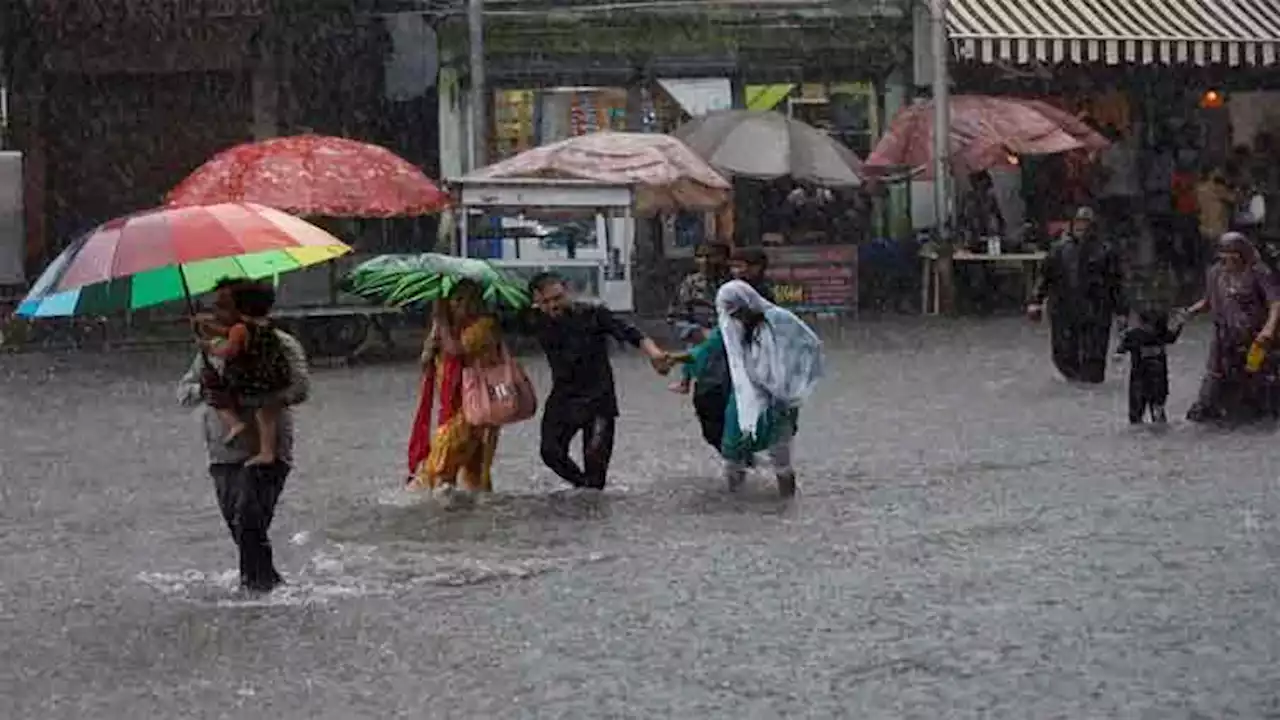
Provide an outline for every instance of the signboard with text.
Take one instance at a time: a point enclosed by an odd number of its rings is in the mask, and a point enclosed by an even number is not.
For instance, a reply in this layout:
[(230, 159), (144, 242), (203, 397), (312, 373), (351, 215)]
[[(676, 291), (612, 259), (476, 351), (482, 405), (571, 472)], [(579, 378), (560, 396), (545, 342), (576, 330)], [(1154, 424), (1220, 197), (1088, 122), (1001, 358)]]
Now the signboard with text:
[(794, 312), (805, 313), (847, 313), (855, 310), (858, 302), (858, 247), (854, 245), (834, 245), (830, 246), (796, 246), (765, 248), (770, 260), (767, 276), (773, 286), (775, 296), (779, 304)]

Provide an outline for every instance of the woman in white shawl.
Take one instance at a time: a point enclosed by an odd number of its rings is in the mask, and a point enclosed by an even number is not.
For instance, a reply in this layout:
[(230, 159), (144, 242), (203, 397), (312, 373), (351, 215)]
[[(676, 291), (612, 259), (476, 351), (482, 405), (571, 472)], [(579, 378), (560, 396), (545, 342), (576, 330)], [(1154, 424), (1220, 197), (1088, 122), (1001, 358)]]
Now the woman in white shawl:
[(687, 364), (685, 373), (697, 378), (717, 353), (724, 352), (728, 362), (732, 385), (726, 410), (725, 432), (721, 447), (727, 480), (731, 489), (738, 489), (745, 479), (747, 469), (755, 453), (767, 450), (774, 465), (780, 492), (785, 496), (793, 495), (797, 489), (791, 454), (799, 408), (811, 394), (823, 371), (823, 343), (810, 328), (792, 313), (767, 301), (746, 282), (732, 281), (720, 287), (716, 299), (718, 326), (703, 343), (688, 353), (672, 357)]

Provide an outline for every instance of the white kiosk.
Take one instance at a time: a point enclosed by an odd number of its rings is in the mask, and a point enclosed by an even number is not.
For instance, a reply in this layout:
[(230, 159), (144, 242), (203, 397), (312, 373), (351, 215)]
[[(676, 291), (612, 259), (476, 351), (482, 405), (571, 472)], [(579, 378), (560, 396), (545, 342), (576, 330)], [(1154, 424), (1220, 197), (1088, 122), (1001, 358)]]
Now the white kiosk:
[(526, 279), (546, 270), (561, 274), (583, 299), (599, 301), (616, 312), (634, 312), (632, 270), (635, 192), (633, 186), (590, 181), (529, 178), (494, 179), (470, 176), (449, 181), (459, 192), (457, 255), (483, 259)]

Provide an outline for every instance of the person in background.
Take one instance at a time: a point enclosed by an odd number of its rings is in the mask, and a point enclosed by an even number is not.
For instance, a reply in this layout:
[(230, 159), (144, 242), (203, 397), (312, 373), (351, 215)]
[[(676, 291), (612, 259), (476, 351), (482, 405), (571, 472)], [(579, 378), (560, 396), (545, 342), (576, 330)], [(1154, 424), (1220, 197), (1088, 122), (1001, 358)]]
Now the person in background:
[(1167, 423), (1166, 404), (1169, 392), (1167, 346), (1176, 342), (1182, 330), (1182, 316), (1172, 322), (1167, 312), (1155, 310), (1146, 310), (1139, 315), (1139, 324), (1123, 332), (1117, 353), (1130, 355), (1130, 372), (1128, 392), (1128, 411), (1130, 424), (1142, 424), (1149, 414), (1152, 421), (1159, 424)]
[(1050, 249), (1039, 284), (1027, 309), (1028, 316), (1035, 321), (1040, 321), (1047, 301), (1051, 327), (1053, 363), (1067, 380), (1095, 384), (1104, 382), (1113, 317), (1118, 318), (1123, 328), (1129, 312), (1124, 289), (1124, 274), (1120, 255), (1114, 245), (1100, 237), (1096, 230), (1092, 210), (1083, 206), (1077, 211), (1070, 227)]
[[(709, 330), (715, 326), (714, 296), (719, 286), (730, 279), (730, 248), (726, 245), (715, 243), (699, 245), (695, 252), (696, 271), (684, 278), (668, 311), (667, 320), (676, 330), (679, 340), (689, 346), (695, 345), (703, 340)], [(687, 379), (681, 379), (671, 386), (671, 391), (686, 394), (692, 389)]]
[(1133, 137), (1124, 135), (1113, 125), (1108, 125), (1103, 131), (1112, 144), (1100, 153), (1096, 169), (1099, 176), (1097, 195), (1102, 216), (1108, 233), (1127, 221), (1128, 216), (1134, 211), (1141, 193), (1138, 166), (1138, 154)]
[(1179, 153), (1176, 168), (1172, 178), (1173, 216), (1173, 234), (1176, 247), (1174, 272), (1179, 286), (1179, 294), (1188, 303), (1199, 290), (1199, 284), (1203, 278), (1207, 249), (1199, 232), (1199, 213), (1196, 187), (1199, 179), (1190, 156)]
[[(515, 319), (516, 329), (534, 335), (546, 354), (552, 377), (552, 388), (545, 403), (542, 417), (540, 451), (543, 462), (565, 481), (578, 488), (604, 489), (615, 440), (616, 423), (619, 412), (613, 372), (608, 353), (608, 338), (642, 349), (659, 375), (667, 375), (672, 365), (666, 353), (640, 330), (605, 307), (574, 301), (570, 296), (564, 279), (555, 273), (545, 272), (533, 277), (529, 284), (535, 311)], [(570, 443), (580, 433), (583, 437), (583, 463), (580, 467), (570, 456)]]
[(989, 237), (1007, 237), (1006, 228), (996, 195), (991, 173), (986, 170), (969, 175), (969, 191), (964, 193), (964, 199), (961, 223), (968, 235), (975, 240), (984, 240)]
[(680, 340), (692, 344), (700, 342), (708, 330), (715, 326), (715, 313), (714, 300), (716, 292), (723, 283), (730, 279), (728, 246), (717, 243), (707, 243), (697, 247), (695, 251), (696, 270), (684, 278), (677, 289), (676, 295), (668, 310), (667, 322), (676, 328)]
[(760, 247), (734, 247), (730, 257), (730, 270), (732, 278), (744, 281), (751, 285), (763, 298), (771, 303), (777, 303), (773, 290), (772, 283), (766, 278), (769, 262), (768, 254)]
[(1196, 197), (1199, 216), (1198, 225), (1201, 244), (1201, 257), (1205, 259), (1204, 266), (1208, 265), (1207, 260), (1217, 254), (1216, 246), (1220, 237), (1229, 231), (1232, 213), (1237, 201), (1237, 195), (1227, 183), (1225, 172), (1216, 168), (1209, 168), (1196, 187)]
[[(226, 399), (215, 397), (221, 386), (220, 372), (223, 361), (204, 352), (198, 354), (178, 385), (178, 402), (182, 407), (200, 409), (210, 474), (214, 482), (218, 504), (239, 552), (239, 575), (241, 588), (251, 592), (269, 592), (284, 581), (273, 564), (273, 555), (268, 533), (278, 501), (293, 463), (294, 426), (291, 408), (308, 400), (310, 384), (306, 356), (300, 342), (277, 328), (277, 336), (289, 365), (290, 384), (274, 398), (282, 408), (276, 420), (276, 461), (269, 465), (246, 465), (247, 461), (258, 453), (256, 432), (243, 432), (229, 444), (225, 442), (229, 429), (213, 407)], [(233, 294), (245, 281), (226, 279), (217, 284), (215, 298), (215, 320), (225, 326), (236, 318)], [(253, 415), (247, 414), (242, 419), (250, 422)]]
[(1174, 178), (1176, 170), (1176, 155), (1172, 141), (1167, 132), (1162, 132), (1152, 153), (1148, 156), (1142, 175), (1144, 210), (1152, 235), (1156, 257), (1161, 263), (1172, 269), (1178, 266), (1178, 245), (1174, 215)]
[[(1275, 273), (1261, 261), (1254, 247), (1244, 235), (1230, 231), (1219, 240), (1219, 263), (1209, 269), (1204, 297), (1185, 311), (1188, 316), (1207, 312), (1213, 317), (1214, 333), (1198, 398), (1186, 417), (1193, 422), (1253, 420), (1276, 417), (1280, 399), (1280, 363), (1274, 348), (1274, 340), (1280, 325), (1280, 284)], [(1261, 366), (1256, 372), (1247, 372), (1246, 359), (1250, 349), (1255, 343), (1268, 351)]]

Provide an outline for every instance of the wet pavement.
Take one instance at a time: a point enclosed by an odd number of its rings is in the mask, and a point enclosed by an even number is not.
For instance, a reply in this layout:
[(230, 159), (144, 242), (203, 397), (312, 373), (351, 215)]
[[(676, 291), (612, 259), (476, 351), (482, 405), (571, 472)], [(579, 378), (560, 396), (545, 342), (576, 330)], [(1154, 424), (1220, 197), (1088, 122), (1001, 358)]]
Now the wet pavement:
[[(195, 421), (173, 405), (173, 383), (188, 360), (175, 354), (0, 358), (0, 404), (7, 412), (0, 467), (0, 694), (12, 718), (244, 718), (352, 720), (367, 718), (1175, 718), (1280, 717), (1276, 488), (1275, 439), (1264, 431), (1222, 433), (1176, 422), (1164, 432), (1127, 427), (1121, 364), (1104, 388), (1074, 389), (1048, 370), (1046, 331), (1009, 320), (925, 324), (904, 320), (864, 323), (831, 342), (830, 376), (802, 418), (797, 457), (802, 495), (784, 504), (762, 476), (739, 499), (726, 495), (686, 405), (634, 356), (618, 359), (624, 413), (612, 487), (602, 498), (565, 492), (536, 459), (536, 422), (516, 427), (503, 438), (493, 500), (448, 512), (397, 491), (416, 378), (411, 365), (318, 370), (313, 401), (301, 411), (299, 465), (285, 492), (273, 537), (290, 586), (263, 601), (236, 594), (233, 551), (214, 504)], [(1201, 325), (1174, 351), (1172, 414), (1181, 418), (1194, 392), (1207, 334)], [(534, 361), (533, 380), (545, 388), (545, 366)]]

